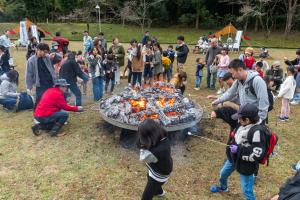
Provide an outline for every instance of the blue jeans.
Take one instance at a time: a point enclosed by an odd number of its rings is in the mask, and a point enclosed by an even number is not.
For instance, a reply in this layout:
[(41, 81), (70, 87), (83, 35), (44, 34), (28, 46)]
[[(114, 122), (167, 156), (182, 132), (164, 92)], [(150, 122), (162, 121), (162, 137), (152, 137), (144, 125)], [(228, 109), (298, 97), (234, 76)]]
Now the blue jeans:
[(202, 76), (196, 76), (195, 85), (196, 88), (200, 88), (200, 87), (202, 80)]
[(2, 107), (9, 109), (9, 110), (13, 109), (16, 104), (17, 100), (17, 98), (11, 97), (5, 97), (7, 98), (0, 99), (0, 104), (4, 106)]
[[(240, 182), (243, 193), (246, 200), (256, 200), (253, 189), (254, 183), (254, 175), (250, 175), (248, 176), (240, 174)], [(227, 184), (228, 178), (232, 173), (235, 169), (234, 166), (233, 162), (232, 164), (229, 160), (226, 160), (220, 172), (220, 180), (219, 178), (220, 183), (220, 187), (223, 189), (227, 189), (228, 185)]]
[(73, 94), (74, 94), (76, 98), (75, 103), (76, 106), (81, 106), (82, 104), (82, 100), (81, 102), (82, 95), (80, 89), (78, 87), (77, 83), (70, 83), (69, 88)]
[(40, 123), (44, 125), (53, 123), (57, 123), (61, 125), (64, 125), (68, 118), (69, 114), (68, 112), (64, 111), (60, 111), (58, 112), (57, 112), (50, 116), (46, 117), (35, 117), (36, 120), (40, 122)]
[(133, 78), (133, 82), (132, 86), (135, 86), (137, 82), (141, 85), (142, 83), (141, 84), (142, 76), (142, 72), (132, 72)]
[[(215, 73), (211, 74), (210, 71), (209, 67), (207, 67), (207, 88), (215, 88), (216, 81), (217, 77), (217, 73)], [(210, 84), (211, 82), (211, 75), (212, 77), (212, 85)]]
[(93, 89), (94, 100), (97, 101), (98, 101), (102, 98), (103, 94), (103, 77), (99, 76), (97, 77), (95, 77), (92, 79)]
[(294, 101), (298, 103), (300, 102), (300, 92), (295, 92), (292, 100), (290, 101)]
[(165, 69), (163, 73), (163, 77), (165, 81), (166, 79), (169, 83), (172, 77), (171, 72), (171, 68), (168, 69)]

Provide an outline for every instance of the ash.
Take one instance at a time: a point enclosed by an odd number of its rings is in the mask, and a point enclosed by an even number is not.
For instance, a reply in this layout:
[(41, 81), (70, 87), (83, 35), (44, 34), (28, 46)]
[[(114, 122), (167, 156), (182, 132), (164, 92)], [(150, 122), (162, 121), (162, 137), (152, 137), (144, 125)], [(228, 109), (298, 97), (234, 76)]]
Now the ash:
[(180, 91), (176, 89), (172, 84), (161, 82), (157, 82), (151, 87), (147, 88), (137, 87), (133, 88), (129, 87), (125, 87), (121, 93), (120, 93), (100, 102), (100, 112), (109, 118), (122, 123), (136, 126), (146, 119), (152, 119), (160, 123), (166, 127), (183, 124), (190, 123), (202, 116), (202, 110), (197, 107), (194, 102), (183, 96)]

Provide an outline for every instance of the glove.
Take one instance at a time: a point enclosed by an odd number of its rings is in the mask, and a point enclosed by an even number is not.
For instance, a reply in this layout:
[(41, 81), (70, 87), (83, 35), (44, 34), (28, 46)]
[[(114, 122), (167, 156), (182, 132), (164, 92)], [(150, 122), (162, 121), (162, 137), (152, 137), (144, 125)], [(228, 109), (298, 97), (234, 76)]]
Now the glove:
[(230, 151), (232, 154), (236, 154), (238, 150), (238, 146), (236, 145), (230, 145)]
[(83, 112), (84, 110), (85, 109), (81, 106), (78, 106), (78, 108), (77, 112)]

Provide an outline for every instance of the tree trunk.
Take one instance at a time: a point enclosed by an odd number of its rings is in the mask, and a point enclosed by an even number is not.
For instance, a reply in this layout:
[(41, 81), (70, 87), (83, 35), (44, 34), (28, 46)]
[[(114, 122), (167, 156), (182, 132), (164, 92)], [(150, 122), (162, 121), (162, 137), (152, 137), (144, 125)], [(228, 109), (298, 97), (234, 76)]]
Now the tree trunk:
[(199, 17), (200, 19), (199, 13), (196, 13), (196, 19), (195, 28), (198, 29), (199, 29), (199, 20), (200, 22)]
[(248, 27), (248, 19), (249, 21), (248, 17), (246, 17), (245, 22), (243, 29), (244, 32), (246, 32)]
[(124, 29), (125, 25), (125, 17), (122, 17), (122, 26)]
[(264, 25), (261, 15), (259, 18), (259, 22), (261, 26), (263, 32), (265, 29)]
[(287, 5), (287, 11), (286, 24), (284, 36), (286, 40), (287, 39), (290, 33), (292, 28), (293, 18), (295, 14), (297, 6), (298, 6), (298, 0), (288, 0)]
[(254, 32), (257, 32), (258, 30), (258, 18), (256, 18), (255, 21), (255, 25)]
[(285, 39), (287, 39), (291, 31), (293, 18), (294, 13), (293, 13), (289, 10), (287, 13), (287, 17), (285, 31), (284, 35)]

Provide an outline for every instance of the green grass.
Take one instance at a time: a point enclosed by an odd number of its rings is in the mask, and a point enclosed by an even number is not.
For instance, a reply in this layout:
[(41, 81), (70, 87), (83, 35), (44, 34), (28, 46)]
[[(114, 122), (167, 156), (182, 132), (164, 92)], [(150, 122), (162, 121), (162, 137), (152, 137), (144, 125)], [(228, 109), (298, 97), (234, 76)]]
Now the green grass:
[[(100, 117), (99, 113), (90, 109), (91, 105), (87, 104), (85, 113), (71, 113), (69, 123), (62, 129), (68, 134), (62, 138), (52, 138), (45, 134), (39, 137), (34, 137), (30, 129), (32, 122), (32, 110), (18, 113), (6, 113), (0, 109), (0, 199), (7, 200), (24, 199), (28, 200), (35, 199), (47, 200), (52, 199), (68, 200), (72, 199), (127, 200), (139, 199), (146, 183), (146, 167), (138, 161), (138, 152), (121, 148), (118, 144), (113, 134), (104, 126), (104, 122)], [(167, 200), (222, 200), (243, 199), (240, 187), (238, 174), (234, 173), (230, 180), (229, 185), (230, 193), (212, 195), (209, 191), (210, 186), (218, 181), (219, 171), (225, 158), (224, 147), (201, 140), (192, 138), (184, 142), (180, 142), (171, 148), (174, 161), (174, 170), (169, 181), (165, 184), (164, 188), (167, 192)], [(281, 102), (277, 101), (275, 106), (277, 110), (270, 113), (270, 126), (279, 134), (280, 140), (279, 156), (271, 160), (269, 167), (260, 167), (260, 179), (254, 190), (258, 200), (264, 200), (268, 199), (278, 192), (278, 188), (287, 178), (293, 174), (289, 165), (299, 160), (300, 151), (299, 147), (298, 134), (300, 119), (296, 116), (300, 114), (299, 106), (292, 107), (291, 121), (276, 125), (276, 115), (279, 111)], [(205, 77), (202, 83), (200, 91), (194, 91), (194, 62), (196, 58), (203, 55), (190, 54), (185, 68), (188, 74), (188, 85), (186, 93), (196, 95), (193, 99), (202, 106), (207, 114), (211, 112), (210, 102), (205, 97), (213, 92), (205, 89)], [(212, 121), (203, 119), (201, 126), (206, 137), (225, 142), (228, 134), (228, 126), (220, 120)], [(25, 50), (13, 50), (12, 54), (20, 72), (20, 90), (24, 90)], [(270, 52), (273, 58), (281, 60), (283, 56), (294, 57), (294, 50), (271, 49)], [(77, 50), (81, 49), (81, 42), (71, 42), (70, 49)], [(122, 85), (116, 88), (120, 91), (127, 81), (122, 80)], [(238, 54), (230, 54), (231, 59)]]
[[(269, 39), (265, 39), (264, 33), (261, 32), (255, 33), (250, 30), (245, 34), (251, 38), (251, 41), (243, 41), (242, 44), (244, 46), (256, 46), (260, 47), (264, 46), (269, 47), (292, 48), (297, 48), (300, 41), (300, 32), (293, 33), (286, 41), (283, 37), (283, 33), (275, 31), (271, 35)], [(206, 35), (210, 32), (214, 33), (214, 32), (218, 30), (209, 30), (188, 28), (172, 27), (166, 28), (150, 28), (151, 36), (157, 36), (161, 43), (175, 43), (178, 35), (184, 35), (187, 43), (192, 44), (196, 44), (200, 36)], [(110, 42), (113, 37), (119, 37), (122, 42), (127, 43), (133, 38), (141, 40), (143, 34), (140, 28), (136, 26), (127, 26), (123, 27), (119, 24), (102, 24), (102, 30), (105, 34), (105, 36)], [(43, 23), (39, 23), (39, 25), (49, 31), (54, 35), (57, 30), (61, 32), (63, 36), (76, 41), (82, 41), (82, 32), (87, 29), (86, 24), (74, 23), (53, 23), (47, 24)], [(97, 36), (99, 31), (98, 24), (90, 24), (90, 36)], [(18, 26), (18, 23), (0, 23), (0, 31)], [(77, 34), (72, 34), (72, 32), (77, 32)]]

